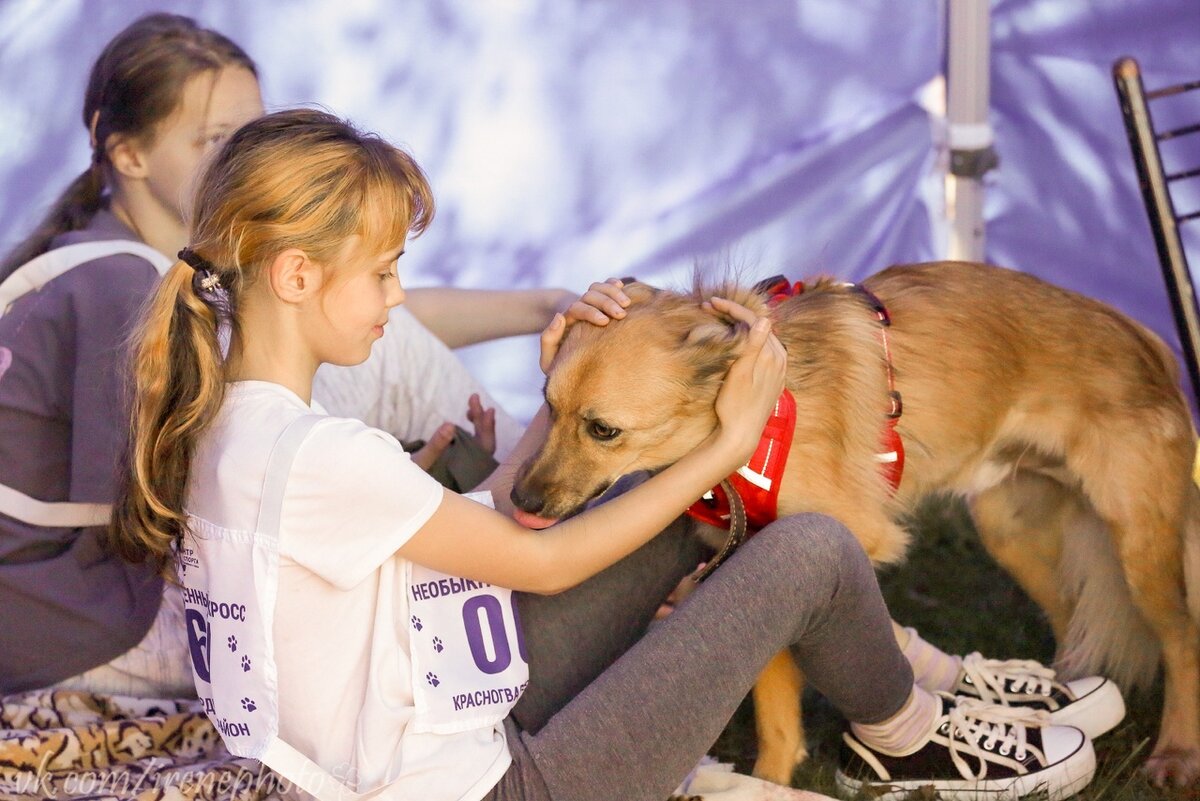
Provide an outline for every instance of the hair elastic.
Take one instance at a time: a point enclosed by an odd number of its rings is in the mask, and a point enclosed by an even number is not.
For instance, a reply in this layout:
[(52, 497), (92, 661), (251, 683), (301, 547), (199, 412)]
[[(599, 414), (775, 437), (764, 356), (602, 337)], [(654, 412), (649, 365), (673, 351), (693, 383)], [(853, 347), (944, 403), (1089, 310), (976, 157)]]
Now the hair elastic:
[(196, 273), (196, 287), (202, 293), (210, 293), (223, 289), (219, 276), (213, 267), (213, 265), (189, 247), (185, 247), (177, 253), (178, 258), (191, 266)]
[(177, 253), (178, 258), (194, 269), (193, 288), (200, 299), (214, 311), (217, 319), (217, 338), (222, 360), (227, 359), (232, 329), (232, 311), (229, 293), (221, 283), (220, 278), (212, 264), (189, 247), (185, 247)]
[(212, 272), (213, 268), (210, 262), (205, 259), (189, 247), (185, 247), (177, 253), (177, 258), (190, 265), (194, 270)]

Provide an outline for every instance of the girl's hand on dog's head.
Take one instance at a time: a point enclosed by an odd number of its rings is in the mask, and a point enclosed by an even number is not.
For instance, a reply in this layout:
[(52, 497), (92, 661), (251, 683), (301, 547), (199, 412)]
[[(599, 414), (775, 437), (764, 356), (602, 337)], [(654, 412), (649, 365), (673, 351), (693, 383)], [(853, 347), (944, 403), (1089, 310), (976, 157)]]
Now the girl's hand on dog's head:
[(632, 302), (623, 290), (624, 284), (620, 279), (611, 278), (603, 282), (594, 282), (585, 293), (567, 308), (565, 316), (568, 327), (575, 322), (586, 322), (599, 326), (606, 326), (610, 319), (623, 319), (626, 314), (625, 310)]
[(712, 313), (725, 315), (743, 323), (748, 327), (752, 327), (760, 316), (744, 306), (734, 301), (724, 298), (715, 296), (701, 304), (703, 309)]
[[(752, 455), (761, 436), (762, 431), (774, 408), (783, 389), (787, 365), (787, 352), (771, 330), (771, 321), (766, 318), (758, 318), (743, 307), (731, 304), (751, 316), (750, 329), (744, 349), (729, 369), (715, 402), (715, 410), (719, 424), (719, 437), (724, 438), (735, 447), (739, 466)], [(730, 310), (721, 309), (725, 313), (735, 316)]]
[(623, 281), (611, 277), (606, 282), (594, 282), (583, 295), (569, 306), (564, 314), (556, 314), (541, 335), (540, 365), (543, 372), (547, 372), (568, 328), (576, 322), (586, 322), (602, 327), (607, 325), (611, 319), (622, 319), (626, 314), (625, 309), (632, 301), (622, 290)]

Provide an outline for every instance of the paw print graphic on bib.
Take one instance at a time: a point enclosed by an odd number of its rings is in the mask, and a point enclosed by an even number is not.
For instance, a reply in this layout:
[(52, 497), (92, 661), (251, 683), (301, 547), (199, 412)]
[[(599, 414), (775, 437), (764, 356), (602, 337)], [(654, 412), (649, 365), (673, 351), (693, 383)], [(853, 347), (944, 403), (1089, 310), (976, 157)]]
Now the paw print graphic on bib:
[(238, 539), (219, 536), (221, 530), (198, 525), (188, 545), (196, 558), (182, 589), (186, 617), (190, 620), (189, 634), (198, 692), (206, 712), (231, 752), (240, 755), (259, 753), (277, 730), (277, 706), (273, 688), (268, 684), (269, 673), (261, 668), (267, 664), (267, 631), (259, 622), (263, 619), (257, 594), (247, 589), (251, 584), (243, 575), (232, 570), (211, 570), (213, 563), (236, 564), (252, 561), (241, 553)]
[(528, 665), (516, 606), (511, 591), (484, 583), (451, 576), (418, 565), (407, 563), (407, 589), (411, 612), (410, 649), (413, 666), (413, 691), (416, 710), (412, 723), (416, 730), (447, 734), (492, 725), (503, 719), (522, 694), (528, 681)]

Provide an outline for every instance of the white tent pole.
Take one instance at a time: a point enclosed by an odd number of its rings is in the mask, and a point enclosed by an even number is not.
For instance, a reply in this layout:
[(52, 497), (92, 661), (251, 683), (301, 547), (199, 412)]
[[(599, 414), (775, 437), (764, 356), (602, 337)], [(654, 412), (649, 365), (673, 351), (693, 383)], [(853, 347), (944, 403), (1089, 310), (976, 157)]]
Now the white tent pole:
[(989, 0), (948, 0), (947, 141), (950, 151), (947, 212), (950, 222), (948, 258), (982, 262), (984, 256), (983, 175), (999, 163), (993, 148), (993, 134), (989, 121), (989, 78), (990, 56), (989, 25)]

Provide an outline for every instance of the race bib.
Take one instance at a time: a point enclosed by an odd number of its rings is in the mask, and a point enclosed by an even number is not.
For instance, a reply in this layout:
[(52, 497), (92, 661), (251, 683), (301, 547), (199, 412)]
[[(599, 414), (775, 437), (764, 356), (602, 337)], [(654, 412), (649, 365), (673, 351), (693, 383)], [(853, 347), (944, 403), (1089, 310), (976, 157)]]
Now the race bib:
[(278, 731), (277, 696), (273, 669), (268, 669), (270, 650), (267, 640), (270, 623), (256, 590), (255, 572), (265, 569), (272, 556), (262, 544), (212, 536), (205, 524), (193, 522), (194, 533), (185, 539), (179, 550), (179, 566), (189, 648), (198, 695), (205, 711), (234, 755), (258, 757)]
[[(490, 726), (504, 719), (525, 689), (530, 674), (517, 608), (511, 590), (448, 575), (410, 562), (406, 569), (410, 614), (410, 644), (413, 688), (416, 711), (413, 721), (414, 730), (445, 734)], [(490, 504), (490, 492), (484, 502)]]

